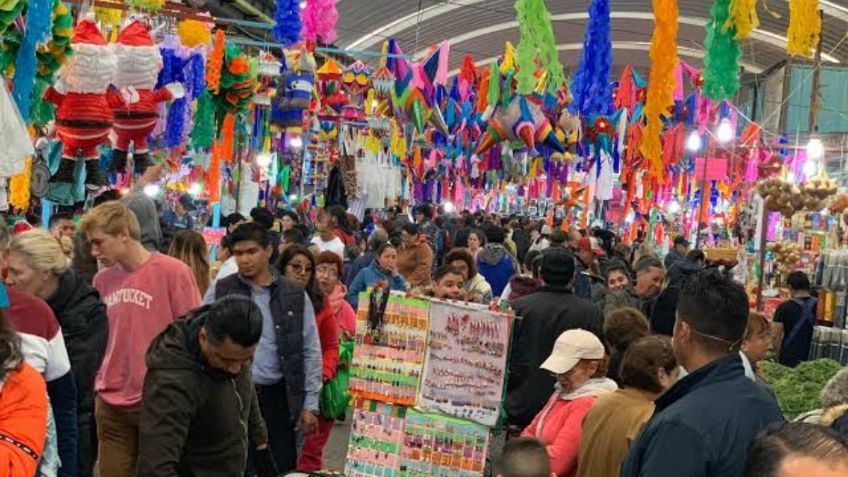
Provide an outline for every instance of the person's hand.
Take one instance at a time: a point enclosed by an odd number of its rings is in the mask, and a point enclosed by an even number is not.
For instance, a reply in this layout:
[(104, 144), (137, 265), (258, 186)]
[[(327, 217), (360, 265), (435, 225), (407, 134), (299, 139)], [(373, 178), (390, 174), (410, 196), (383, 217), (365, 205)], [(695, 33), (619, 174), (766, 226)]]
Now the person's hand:
[(297, 429), (302, 433), (306, 435), (310, 434), (316, 431), (318, 423), (316, 415), (312, 411), (304, 410), (300, 413), (297, 425)]
[(277, 477), (277, 469), (270, 449), (266, 443), (256, 448), (254, 454), (254, 465), (257, 477)]

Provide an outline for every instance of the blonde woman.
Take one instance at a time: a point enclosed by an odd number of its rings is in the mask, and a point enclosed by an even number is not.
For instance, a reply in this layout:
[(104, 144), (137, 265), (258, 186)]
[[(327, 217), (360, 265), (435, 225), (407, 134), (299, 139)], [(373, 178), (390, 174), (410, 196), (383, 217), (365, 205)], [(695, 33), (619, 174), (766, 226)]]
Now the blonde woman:
[[(94, 288), (70, 269), (70, 263), (58, 241), (46, 230), (34, 229), (13, 237), (9, 247), (7, 284), (41, 298), (49, 305), (60, 325), (77, 390), (76, 400), (77, 450), (78, 457), (74, 461), (78, 462), (80, 473), (92, 469), (95, 461), (94, 382), (105, 352), (108, 336), (108, 322), (105, 305)], [(61, 438), (62, 430), (61, 421), (57, 415), (57, 424)]]
[(176, 233), (170, 247), (168, 254), (172, 257), (176, 258), (189, 266), (193, 273), (200, 292), (200, 297), (203, 297), (211, 282), (211, 269), (208, 254), (207, 245), (202, 235), (194, 230), (184, 229)]

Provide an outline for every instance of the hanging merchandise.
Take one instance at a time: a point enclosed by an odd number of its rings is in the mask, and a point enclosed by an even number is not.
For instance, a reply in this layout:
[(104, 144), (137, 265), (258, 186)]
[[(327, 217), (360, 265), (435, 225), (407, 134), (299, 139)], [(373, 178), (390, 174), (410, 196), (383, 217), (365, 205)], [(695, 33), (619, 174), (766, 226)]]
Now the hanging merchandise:
[(505, 107), (499, 107), (488, 124), (488, 128), (478, 143), (476, 153), (481, 154), (502, 141), (520, 141), (530, 151), (535, 150), (537, 145), (546, 145), (561, 153), (566, 151), (564, 147), (557, 137), (549, 121), (544, 115), (538, 105), (532, 102), (525, 96), (515, 95)]
[(323, 44), (332, 44), (336, 38), (335, 26), (338, 19), (338, 13), (336, 7), (336, 0), (306, 0), (306, 5), (301, 14), (302, 22), (303, 26), (302, 31), (302, 37), (306, 40), (312, 42), (316, 42), (320, 39)]
[(704, 46), (707, 51), (703, 61), (704, 65), (703, 75), (704, 81), (703, 91), (705, 96), (715, 101), (720, 101), (730, 99), (734, 96), (739, 88), (739, 62), (741, 55), (741, 49), (738, 41), (735, 26), (726, 27), (730, 15), (729, 8), (732, 0), (715, 0), (711, 8), (711, 17), (706, 26), (706, 35)]
[(308, 108), (311, 100), (316, 68), (315, 59), (308, 50), (295, 48), (286, 51), (281, 75), (277, 80), (277, 93), (272, 100), (271, 124), (274, 129), (289, 132), (301, 132), (302, 128), (304, 111)]
[(203, 45), (207, 45), (211, 40), (211, 34), (209, 26), (199, 20), (187, 19), (179, 22), (177, 29), (177, 34), (181, 44), (191, 49)]
[(274, 18), (275, 22), (272, 31), (275, 40), (287, 46), (290, 46), (300, 41), (303, 24), (301, 18), (300, 0), (277, 0)]
[(27, 0), (0, 0), (0, 35), (4, 34), (6, 30), (22, 12), (27, 3)]
[(15, 72), (13, 80), (14, 88), (13, 96), (17, 104), (22, 117), (30, 118), (31, 98), (37, 70), (36, 46), (46, 40), (51, 31), (52, 23), (52, 2), (48, 0), (31, 0), (28, 5), (26, 19), (26, 31), (15, 61)]
[(127, 0), (128, 4), (136, 9), (144, 10), (148, 10), (154, 12), (162, 8), (166, 4), (165, 0)]
[(736, 31), (736, 39), (740, 40), (748, 37), (760, 24), (756, 8), (758, 0), (732, 0), (730, 7), (729, 16), (724, 25), (725, 29), (734, 27)]
[(0, 81), (0, 115), (3, 119), (0, 123), (0, 211), (8, 209), (7, 199), (5, 194), (6, 188), (6, 181), (10, 178), (27, 171), (26, 158), (35, 153), (24, 122), (11, 96), (6, 87), (6, 81)]
[(787, 52), (792, 56), (798, 55), (806, 57), (813, 57), (820, 40), (822, 25), (821, 18), (819, 12), (819, 0), (793, 0), (789, 2), (790, 13), (789, 24), (787, 32)]
[(675, 70), (677, 63), (677, 45), (678, 15), (677, 0), (653, 0), (653, 8), (655, 19), (655, 24), (650, 51), (651, 65), (648, 84), (647, 99), (644, 110), (647, 121), (643, 134), (641, 152), (649, 162), (651, 175), (660, 183), (664, 183), (663, 162), (660, 137), (664, 126), (664, 118), (669, 116), (668, 108), (674, 104)]
[(114, 48), (118, 65), (114, 83), (123, 93), (121, 101), (113, 102), (113, 124), (117, 139), (113, 151), (111, 169), (121, 173), (126, 172), (128, 152), (133, 145), (134, 173), (141, 174), (151, 163), (147, 139), (158, 121), (158, 103), (184, 97), (185, 87), (179, 83), (169, 84), (159, 89), (154, 89), (163, 63), (159, 47), (154, 43), (147, 26), (139, 20), (135, 20), (122, 29), (118, 37), (118, 42)]
[(559, 53), (556, 47), (557, 43), (553, 31), (550, 14), (545, 4), (545, 0), (517, 0), (515, 6), (520, 34), (520, 40), (516, 53), (518, 70), (516, 77), (518, 84), (517, 91), (521, 94), (529, 94), (534, 91), (537, 79), (535, 78), (537, 50), (542, 64), (551, 74), (550, 87), (555, 90), (566, 83), (564, 71), (559, 59)]
[[(117, 62), (113, 49), (107, 44), (92, 18), (86, 17), (77, 24), (72, 41), (73, 56), (59, 69), (59, 80), (45, 92), (45, 99), (57, 105), (56, 124), (57, 132), (63, 143), (63, 157), (58, 171), (53, 178), (53, 182), (73, 183), (76, 161), (85, 161), (86, 185), (99, 187), (108, 184), (100, 169), (98, 146), (107, 142), (112, 125), (112, 113), (107, 97), (107, 88), (113, 83)], [(117, 93), (109, 93), (116, 101), (123, 101), (123, 98), (114, 98)]]
[(582, 54), (579, 65), (572, 80), (572, 89), (573, 101), (570, 109), (579, 113), (585, 118), (591, 115), (606, 115), (612, 113), (612, 91), (610, 83), (610, 78), (612, 59), (612, 46), (610, 36), (611, 21), (610, 16), (610, 0), (592, 0), (589, 6), (589, 18), (584, 35)]

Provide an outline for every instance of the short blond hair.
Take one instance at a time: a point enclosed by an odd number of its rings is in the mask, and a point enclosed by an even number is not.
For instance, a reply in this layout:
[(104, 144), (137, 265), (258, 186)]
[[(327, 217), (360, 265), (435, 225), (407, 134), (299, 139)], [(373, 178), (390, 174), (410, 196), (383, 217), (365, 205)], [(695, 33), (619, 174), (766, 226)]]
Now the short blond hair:
[(9, 246), (10, 253), (19, 254), (29, 267), (38, 271), (47, 271), (54, 275), (60, 275), (69, 269), (70, 262), (58, 240), (45, 230), (41, 229), (34, 229), (15, 235)]
[(136, 216), (129, 208), (119, 202), (106, 202), (92, 209), (84, 215), (79, 225), (80, 230), (87, 235), (95, 231), (99, 231), (109, 235), (116, 236), (125, 231), (133, 240), (140, 241), (140, 225)]

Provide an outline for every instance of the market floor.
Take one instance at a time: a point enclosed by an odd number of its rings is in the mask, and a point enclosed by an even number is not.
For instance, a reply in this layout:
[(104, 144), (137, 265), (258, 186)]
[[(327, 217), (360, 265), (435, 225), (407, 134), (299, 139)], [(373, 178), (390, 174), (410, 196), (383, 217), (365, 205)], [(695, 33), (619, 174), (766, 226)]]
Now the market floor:
[(329, 440), (325, 448), (324, 458), (325, 469), (340, 472), (344, 471), (349, 436), (351, 430), (352, 420), (349, 415), (345, 422), (336, 424), (333, 429)]

